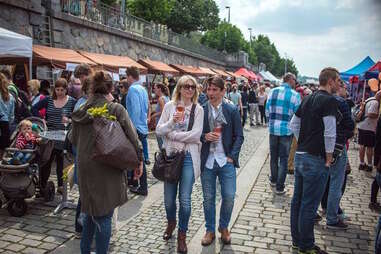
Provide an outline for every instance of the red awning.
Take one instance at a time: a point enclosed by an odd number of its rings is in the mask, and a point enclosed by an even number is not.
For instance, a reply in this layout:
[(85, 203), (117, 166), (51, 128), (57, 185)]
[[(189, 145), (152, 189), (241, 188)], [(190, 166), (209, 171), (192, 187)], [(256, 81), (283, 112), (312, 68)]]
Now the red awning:
[(253, 72), (249, 70), (249, 72), (252, 76), (253, 77), (252, 80), (257, 81), (259, 80), (258, 76)]
[(147, 72), (147, 68), (128, 57), (126, 56), (120, 56), (103, 54), (93, 53), (82, 51), (78, 51), (80, 54), (101, 66), (106, 70), (111, 72), (115, 72), (117, 73), (119, 72), (119, 68), (124, 68), (128, 67), (133, 66), (137, 67), (140, 71), (140, 72), (145, 73)]
[(147, 68), (148, 68), (148, 72), (157, 74), (162, 73), (177, 75), (179, 74), (179, 71), (168, 65), (164, 63), (159, 61), (155, 61), (148, 59), (139, 59), (138, 62)]
[(235, 72), (236, 75), (245, 77), (249, 79), (253, 79), (257, 80), (258, 79), (256, 75), (254, 73), (250, 73), (250, 71), (249, 71), (245, 68), (241, 68)]
[(33, 45), (33, 65), (50, 65), (56, 68), (65, 69), (67, 63), (73, 63), (78, 64), (85, 63), (95, 67), (96, 63), (83, 56), (77, 52), (71, 49), (66, 49), (49, 47), (45, 46), (37, 45)]

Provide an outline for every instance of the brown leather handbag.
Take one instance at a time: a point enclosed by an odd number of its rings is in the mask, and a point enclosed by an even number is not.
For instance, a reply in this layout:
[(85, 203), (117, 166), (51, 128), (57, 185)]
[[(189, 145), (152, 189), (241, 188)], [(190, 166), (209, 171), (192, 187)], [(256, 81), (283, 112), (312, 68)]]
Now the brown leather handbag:
[(130, 170), (138, 168), (139, 162), (136, 149), (131, 142), (124, 133), (123, 129), (118, 121), (113, 121), (108, 119), (104, 117), (95, 117), (93, 120), (93, 126), (95, 134), (95, 144), (93, 149), (92, 158), (98, 162), (105, 164), (113, 168), (124, 170), (130, 169)]
[[(152, 171), (153, 176), (157, 179), (161, 181), (172, 183), (177, 183), (180, 179), (182, 172), (183, 164), (185, 156), (185, 151), (180, 151), (167, 155), (165, 149), (163, 149), (159, 152), (155, 152), (155, 160), (154, 165)], [(188, 131), (192, 130), (194, 122), (194, 118), (195, 110), (196, 105), (193, 103), (190, 115), (188, 127)]]

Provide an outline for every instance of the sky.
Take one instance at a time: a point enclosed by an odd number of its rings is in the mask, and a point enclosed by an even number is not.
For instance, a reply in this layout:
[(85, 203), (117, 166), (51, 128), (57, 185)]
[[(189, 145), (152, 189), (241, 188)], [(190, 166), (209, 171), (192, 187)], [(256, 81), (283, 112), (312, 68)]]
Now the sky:
[(282, 57), (292, 58), (295, 62), (300, 74), (314, 77), (318, 77), (320, 70), (328, 66), (335, 67), (340, 71), (344, 71), (352, 67), (369, 55), (376, 62), (381, 59), (381, 0), (215, 0), (220, 10), (220, 18), (227, 20), (228, 11), (225, 7), (230, 5), (230, 22), (240, 28), (246, 39), (249, 40), (249, 32), (248, 28), (252, 28), (252, 36), (263, 34), (267, 35), (277, 48)]

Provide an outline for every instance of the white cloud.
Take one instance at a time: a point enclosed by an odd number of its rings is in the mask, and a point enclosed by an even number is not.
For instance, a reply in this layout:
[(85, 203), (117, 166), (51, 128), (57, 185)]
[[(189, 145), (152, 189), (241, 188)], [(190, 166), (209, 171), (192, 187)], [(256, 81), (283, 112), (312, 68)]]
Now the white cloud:
[(301, 74), (317, 76), (321, 69), (327, 66), (333, 66), (343, 71), (351, 67), (369, 55), (376, 61), (381, 59), (381, 34), (377, 28), (381, 27), (380, 4), (377, 0), (316, 0), (312, 1), (302, 0), (291, 0), (287, 1), (273, 0), (216, 0), (221, 10), (219, 15), (222, 19), (228, 16), (224, 6), (231, 6), (231, 23), (239, 27), (247, 40), (249, 36), (248, 27), (253, 28), (253, 35), (266, 34), (274, 43), (283, 57), (286, 51), (287, 55), (293, 58)]

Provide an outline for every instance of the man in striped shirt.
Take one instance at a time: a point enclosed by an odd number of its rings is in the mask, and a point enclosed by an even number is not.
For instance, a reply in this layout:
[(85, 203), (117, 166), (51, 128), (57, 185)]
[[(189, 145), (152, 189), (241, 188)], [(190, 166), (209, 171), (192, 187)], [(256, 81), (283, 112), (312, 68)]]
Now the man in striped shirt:
[(288, 72), (284, 77), (281, 86), (272, 89), (269, 93), (265, 108), (267, 117), (269, 120), (270, 144), (270, 166), (271, 170), (270, 183), (271, 187), (276, 187), (276, 194), (281, 195), (285, 193), (284, 186), (287, 173), (287, 166), (290, 147), (292, 140), (292, 133), (290, 127), (290, 122), (293, 115), (297, 110), (301, 101), (300, 95), (294, 90), (296, 82), (296, 78), (294, 74)]

